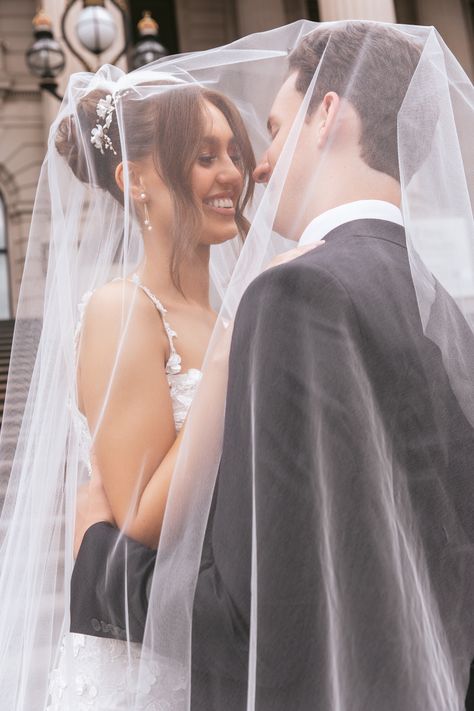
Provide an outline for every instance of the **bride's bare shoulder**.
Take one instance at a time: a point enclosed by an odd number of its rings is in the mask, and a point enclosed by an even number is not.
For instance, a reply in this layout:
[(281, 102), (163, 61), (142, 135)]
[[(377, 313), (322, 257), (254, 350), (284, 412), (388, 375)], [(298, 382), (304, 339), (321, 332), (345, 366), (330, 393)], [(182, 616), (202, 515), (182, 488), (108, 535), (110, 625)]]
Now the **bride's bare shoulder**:
[(121, 279), (112, 281), (94, 291), (89, 300), (85, 309), (81, 337), (82, 344), (81, 351), (84, 352), (84, 346), (90, 351), (107, 351), (111, 349), (115, 350), (120, 340), (122, 349), (125, 346), (130, 351), (145, 351), (152, 348), (156, 354), (156, 349), (163, 350), (167, 344), (166, 340), (163, 336), (163, 330), (160, 326), (160, 318), (150, 301), (130, 280)]
[(88, 303), (87, 311), (96, 314), (112, 315), (117, 309), (121, 310), (124, 306), (131, 306), (137, 304), (139, 309), (142, 299), (137, 299), (138, 293), (136, 286), (128, 279), (115, 279), (94, 290)]

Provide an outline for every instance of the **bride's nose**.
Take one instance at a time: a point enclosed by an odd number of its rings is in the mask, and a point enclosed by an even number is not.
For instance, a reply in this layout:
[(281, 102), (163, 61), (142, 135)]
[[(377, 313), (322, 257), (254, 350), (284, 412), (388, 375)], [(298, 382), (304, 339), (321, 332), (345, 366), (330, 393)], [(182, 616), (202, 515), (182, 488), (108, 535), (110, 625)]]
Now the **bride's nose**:
[(226, 160), (224, 165), (222, 165), (216, 177), (217, 182), (225, 184), (234, 184), (239, 183), (242, 179), (242, 173), (233, 161), (230, 158)]
[(253, 179), (258, 183), (267, 183), (269, 180), (272, 172), (270, 164), (266, 156), (263, 156), (257, 165), (253, 172)]

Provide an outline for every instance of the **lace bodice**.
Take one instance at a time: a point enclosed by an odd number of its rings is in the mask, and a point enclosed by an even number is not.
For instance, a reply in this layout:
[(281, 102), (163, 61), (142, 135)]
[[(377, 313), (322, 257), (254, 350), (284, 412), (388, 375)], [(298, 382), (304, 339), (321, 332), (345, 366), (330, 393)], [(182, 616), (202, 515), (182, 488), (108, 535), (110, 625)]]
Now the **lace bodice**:
[[(134, 284), (144, 292), (154, 305), (161, 318), (163, 326), (169, 342), (170, 353), (165, 366), (165, 370), (169, 386), (175, 426), (177, 433), (183, 425), (202, 375), (201, 370), (192, 368), (182, 373), (181, 357), (176, 349), (174, 341), (177, 335), (170, 325), (166, 316), (167, 310), (157, 296), (141, 283), (138, 275), (134, 274), (130, 280)], [(91, 470), (90, 458), (91, 438), (87, 421), (83, 414), (74, 406), (73, 418), (78, 434), (81, 458), (86, 464), (90, 474)], [(79, 315), (75, 335), (75, 345), (77, 349), (86, 308), (93, 292), (89, 291), (83, 297), (78, 307)]]

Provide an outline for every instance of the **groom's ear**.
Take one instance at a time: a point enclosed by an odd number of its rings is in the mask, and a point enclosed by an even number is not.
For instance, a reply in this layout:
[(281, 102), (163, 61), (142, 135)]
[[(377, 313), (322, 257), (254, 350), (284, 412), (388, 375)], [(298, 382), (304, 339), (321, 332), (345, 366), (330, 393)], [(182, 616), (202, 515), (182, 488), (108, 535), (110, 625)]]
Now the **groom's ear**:
[(315, 128), (318, 132), (318, 147), (321, 148), (325, 145), (336, 123), (336, 119), (340, 103), (340, 98), (336, 92), (329, 92), (325, 94), (320, 105), (315, 113), (313, 120), (315, 120)]

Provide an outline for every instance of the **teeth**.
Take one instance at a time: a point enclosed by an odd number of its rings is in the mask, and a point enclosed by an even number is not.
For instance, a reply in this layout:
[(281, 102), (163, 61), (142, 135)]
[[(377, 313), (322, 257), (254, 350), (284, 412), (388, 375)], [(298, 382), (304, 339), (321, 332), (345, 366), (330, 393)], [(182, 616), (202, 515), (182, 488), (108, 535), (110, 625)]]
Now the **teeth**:
[(231, 199), (229, 198), (219, 198), (217, 199), (210, 199), (206, 201), (207, 204), (214, 207), (219, 208), (231, 208), (233, 207), (233, 203)]

